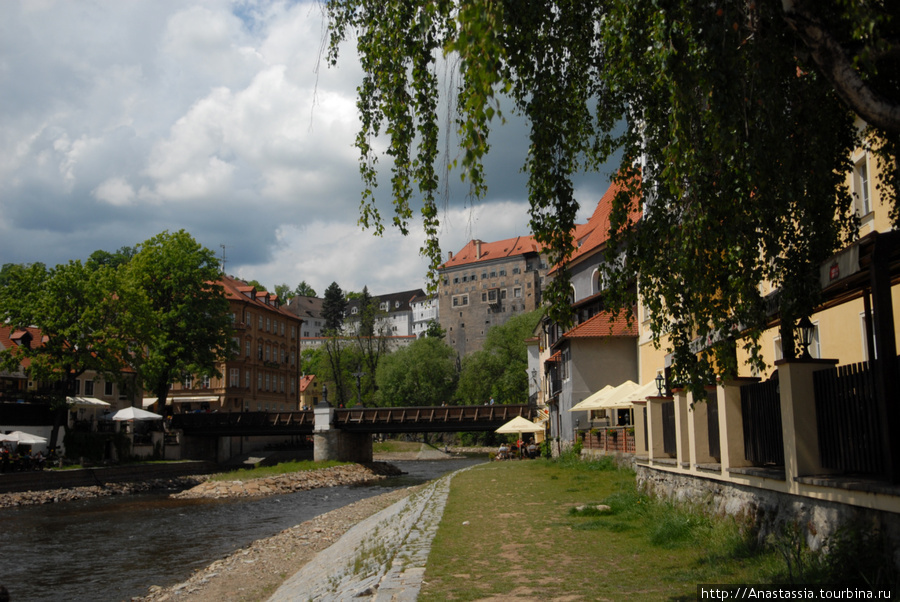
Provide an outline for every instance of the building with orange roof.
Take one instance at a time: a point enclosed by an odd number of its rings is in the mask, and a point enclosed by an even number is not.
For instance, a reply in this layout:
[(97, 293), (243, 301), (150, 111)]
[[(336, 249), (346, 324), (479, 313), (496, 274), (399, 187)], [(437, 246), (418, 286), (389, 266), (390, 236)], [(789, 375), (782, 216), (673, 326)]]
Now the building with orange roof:
[(173, 384), (168, 399), (175, 407), (177, 412), (210, 411), (238, 412), (245, 411), (295, 411), (299, 409), (299, 380), (301, 376), (299, 357), (300, 334), (303, 320), (282, 304), (276, 295), (260, 290), (238, 279), (223, 275), (219, 282), (229, 302), (234, 327), (233, 342), (234, 355), (218, 367), (221, 377), (209, 378), (196, 378), (186, 374), (182, 382)]
[(315, 375), (304, 375), (300, 377), (299, 391), (300, 389), (300, 405), (301, 409), (313, 409), (322, 397), (321, 385)]
[(490, 328), (505, 323), (510, 317), (535, 310), (541, 306), (541, 292), (547, 272), (547, 264), (540, 245), (532, 236), (521, 236), (494, 242), (472, 240), (455, 255), (451, 253), (439, 270), (438, 296), (440, 326), (446, 331), (446, 342), (462, 356), (481, 349)]

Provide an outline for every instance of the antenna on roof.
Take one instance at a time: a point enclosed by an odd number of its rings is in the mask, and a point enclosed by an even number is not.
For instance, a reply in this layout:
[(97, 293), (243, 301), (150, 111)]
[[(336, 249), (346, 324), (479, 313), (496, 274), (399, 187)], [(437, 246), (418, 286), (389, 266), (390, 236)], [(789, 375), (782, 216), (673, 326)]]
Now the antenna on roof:
[(221, 270), (223, 274), (225, 274), (226, 256), (226, 245), (224, 244), (220, 244), (221, 250), (222, 248)]

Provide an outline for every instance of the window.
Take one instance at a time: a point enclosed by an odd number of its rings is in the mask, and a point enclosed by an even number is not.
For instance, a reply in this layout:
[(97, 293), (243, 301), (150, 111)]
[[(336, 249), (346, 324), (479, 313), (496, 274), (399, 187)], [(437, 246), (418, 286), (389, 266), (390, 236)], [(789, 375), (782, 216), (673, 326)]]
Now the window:
[(267, 332), (270, 331), (270, 327), (271, 323), (270, 322), (270, 318), (267, 317), (266, 320), (266, 330)]
[(265, 378), (265, 390), (268, 391), (270, 390), (270, 374), (266, 373)]
[(271, 356), (270, 352), (271, 350), (269, 345), (265, 345), (265, 361), (270, 361)]
[(240, 342), (240, 338), (238, 337), (233, 337), (232, 340), (233, 353), (237, 356), (240, 352), (241, 347)]
[(296, 328), (297, 327), (293, 326), (291, 328), (291, 339), (295, 339), (296, 337)]
[(76, 396), (80, 395), (81, 385), (81, 381), (76, 379), (75, 384), (75, 388), (74, 393)]
[(457, 295), (453, 297), (452, 302), (452, 306), (455, 307), (465, 306), (468, 305), (468, 294), (464, 294), (462, 295)]
[(84, 385), (84, 396), (90, 396), (94, 395), (94, 384), (93, 380), (85, 380)]
[(245, 344), (245, 356), (249, 358), (251, 354), (251, 343), (252, 342), (248, 341)]
[(453, 283), (456, 284), (460, 283), (459, 282), (459, 277), (454, 277), (453, 279)]
[(295, 365), (295, 352), (291, 352), (290, 357), (290, 361), (291, 365)]
[(283, 349), (281, 349), (280, 358), (282, 364), (286, 363), (285, 362), (286, 356), (286, 351)]
[(493, 278), (495, 278), (497, 275), (496, 271), (491, 271), (490, 273), (490, 277)]
[(210, 388), (210, 377), (208, 376), (203, 376), (202, 381), (202, 388), (206, 388), (206, 389)]
[(286, 377), (282, 376), (280, 378), (280, 392), (284, 393), (283, 392), (285, 391), (285, 378)]
[(258, 360), (262, 360), (263, 358), (263, 343), (260, 342), (258, 345)]
[(500, 292), (500, 299), (502, 300), (507, 298), (507, 293), (506, 289), (501, 289)]
[(112, 396), (113, 394), (113, 382), (111, 381), (105, 381), (104, 386), (105, 390), (104, 391), (104, 395), (107, 396)]
[(519, 267), (514, 267), (512, 271), (513, 274), (519, 274), (521, 271)]
[(872, 211), (871, 202), (869, 191), (869, 179), (867, 165), (867, 161), (865, 157), (856, 164), (854, 168), (853, 179), (853, 187), (857, 198), (859, 215), (864, 216)]
[(258, 321), (258, 327), (261, 331), (263, 327), (263, 317), (264, 316), (260, 315)]
[(482, 272), (481, 277), (481, 279), (486, 279), (488, 275), (487, 272)]
[(188, 389), (192, 388), (193, 382), (193, 377), (191, 374), (188, 374), (184, 375), (183, 380), (182, 380), (184, 388)]
[(258, 373), (257, 378), (257, 390), (262, 390), (263, 377), (261, 373)]
[(294, 380), (293, 376), (290, 380), (290, 394), (295, 394), (296, 388), (295, 378)]
[(250, 390), (251, 384), (251, 371), (246, 369), (245, 374), (245, 387)]
[(515, 287), (513, 290), (513, 294), (514, 298), (521, 298), (522, 296), (522, 291), (521, 287)]
[(505, 269), (501, 269), (499, 272), (499, 274), (501, 277), (506, 275), (506, 271)]
[(246, 313), (245, 322), (248, 328), (253, 326), (252, 325), (252, 315), (249, 311), (247, 312)]
[(229, 372), (229, 387), (238, 387), (240, 384), (240, 376), (238, 368), (231, 368)]

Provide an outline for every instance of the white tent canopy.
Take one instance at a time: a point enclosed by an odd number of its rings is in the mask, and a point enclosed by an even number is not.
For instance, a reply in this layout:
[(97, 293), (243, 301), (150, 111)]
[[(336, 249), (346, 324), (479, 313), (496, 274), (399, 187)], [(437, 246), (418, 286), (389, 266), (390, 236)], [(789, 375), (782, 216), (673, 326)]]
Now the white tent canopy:
[(603, 400), (607, 396), (616, 388), (611, 385), (606, 385), (605, 387), (594, 393), (571, 408), (567, 411), (573, 412), (574, 411), (582, 411), (594, 409), (597, 409), (596, 404)]

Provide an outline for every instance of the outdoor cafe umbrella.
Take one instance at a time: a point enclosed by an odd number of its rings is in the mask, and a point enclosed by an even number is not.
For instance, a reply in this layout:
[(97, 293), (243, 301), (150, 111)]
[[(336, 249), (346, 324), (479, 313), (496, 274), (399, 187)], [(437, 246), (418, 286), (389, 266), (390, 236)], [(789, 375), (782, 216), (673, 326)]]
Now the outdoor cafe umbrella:
[(24, 445), (29, 445), (44, 444), (48, 442), (46, 438), (21, 431), (14, 431), (8, 434), (0, 434), (0, 441), (4, 441), (13, 442)]
[(528, 420), (520, 416), (517, 416), (510, 421), (498, 428), (495, 432), (499, 434), (518, 434), (521, 440), (522, 433), (536, 433), (544, 431), (544, 427)]
[(134, 421), (157, 420), (164, 419), (161, 415), (132, 406), (118, 411), (111, 416), (112, 420), (117, 421)]

